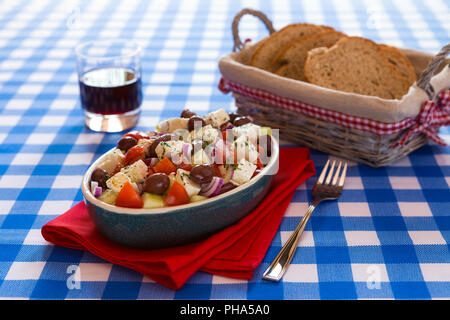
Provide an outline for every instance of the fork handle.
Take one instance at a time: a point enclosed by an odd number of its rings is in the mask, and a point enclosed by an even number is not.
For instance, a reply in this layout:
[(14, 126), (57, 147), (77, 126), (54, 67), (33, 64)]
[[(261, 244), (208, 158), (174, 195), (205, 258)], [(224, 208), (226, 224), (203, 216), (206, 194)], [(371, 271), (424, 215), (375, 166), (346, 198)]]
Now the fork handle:
[(294, 255), (295, 251), (297, 247), (298, 241), (303, 232), (306, 225), (311, 215), (315, 209), (322, 199), (316, 198), (311, 204), (308, 208), (306, 212), (298, 225), (278, 254), (263, 274), (262, 278), (268, 280), (275, 281), (279, 281), (282, 277), (287, 269)]

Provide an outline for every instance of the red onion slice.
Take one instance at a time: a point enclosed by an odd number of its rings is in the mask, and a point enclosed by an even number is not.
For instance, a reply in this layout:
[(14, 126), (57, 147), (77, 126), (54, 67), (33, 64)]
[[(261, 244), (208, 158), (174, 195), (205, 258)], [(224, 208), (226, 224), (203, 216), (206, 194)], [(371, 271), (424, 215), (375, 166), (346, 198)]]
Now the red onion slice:
[(159, 161), (159, 159), (157, 158), (151, 158), (150, 166), (154, 167)]
[(157, 158), (147, 158), (143, 160), (146, 165), (152, 167), (154, 167), (159, 161), (159, 159)]
[(211, 197), (217, 195), (222, 187), (224, 179), (217, 177), (213, 177), (212, 181), (204, 188), (201, 189), (200, 195)]
[(91, 189), (90, 189), (92, 194), (95, 194), (95, 190), (98, 186), (98, 182), (96, 181), (91, 181)]
[(96, 197), (100, 197), (102, 194), (102, 188), (97, 186), (96, 188), (95, 186), (94, 192), (94, 196)]
[(186, 143), (184, 144), (183, 144), (182, 148), (182, 152), (185, 157), (190, 158), (192, 151), (192, 145), (190, 143)]

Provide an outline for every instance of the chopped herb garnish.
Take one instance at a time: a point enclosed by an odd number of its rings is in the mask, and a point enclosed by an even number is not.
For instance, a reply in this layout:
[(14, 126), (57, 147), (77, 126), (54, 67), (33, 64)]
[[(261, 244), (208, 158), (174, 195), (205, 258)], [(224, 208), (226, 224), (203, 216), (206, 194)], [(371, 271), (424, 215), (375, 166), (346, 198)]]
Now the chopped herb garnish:
[(190, 178), (190, 175), (188, 173), (182, 172), (181, 175), (183, 178)]

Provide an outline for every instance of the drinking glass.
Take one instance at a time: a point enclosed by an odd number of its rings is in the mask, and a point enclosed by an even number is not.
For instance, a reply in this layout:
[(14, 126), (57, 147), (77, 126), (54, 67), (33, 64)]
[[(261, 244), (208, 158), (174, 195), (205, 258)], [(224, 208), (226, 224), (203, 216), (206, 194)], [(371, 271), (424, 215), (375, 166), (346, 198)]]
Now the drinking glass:
[(76, 47), (77, 67), (79, 83), (81, 104), (84, 111), (86, 126), (94, 131), (105, 132), (119, 132), (134, 127), (138, 122), (142, 98), (141, 79), (141, 48), (137, 43), (131, 40), (119, 39), (112, 40), (96, 40), (83, 43)]

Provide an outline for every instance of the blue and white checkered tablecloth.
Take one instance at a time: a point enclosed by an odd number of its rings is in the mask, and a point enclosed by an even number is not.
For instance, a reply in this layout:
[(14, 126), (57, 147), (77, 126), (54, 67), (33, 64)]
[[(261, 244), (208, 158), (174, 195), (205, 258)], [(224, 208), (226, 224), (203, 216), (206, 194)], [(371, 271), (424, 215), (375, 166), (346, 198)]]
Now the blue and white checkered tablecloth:
[[(450, 149), (429, 144), (389, 167), (377, 169), (355, 164), (349, 168), (346, 188), (340, 200), (321, 204), (310, 220), (288, 272), (280, 283), (262, 282), (261, 275), (305, 212), (315, 177), (297, 190), (268, 253), (250, 281), (237, 280), (198, 272), (180, 291), (172, 291), (131, 270), (103, 261), (90, 253), (53, 246), (41, 238), (40, 227), (81, 200), (80, 181), (90, 163), (115, 144), (120, 134), (94, 133), (86, 129), (80, 104), (74, 53), (74, 46), (83, 41), (100, 38), (134, 38), (143, 46), (143, 113), (137, 129), (152, 129), (161, 120), (179, 115), (184, 105), (203, 114), (221, 107), (233, 110), (233, 99), (216, 89), (220, 76), (216, 63), (221, 55), (230, 52), (232, 47), (231, 22), (235, 14), (244, 7), (260, 9), (270, 17), (277, 29), (289, 23), (301, 21), (329, 25), (350, 35), (359, 35), (388, 44), (436, 53), (450, 38), (450, 19), (449, 2), (445, 0), (325, 1), (272, 0), (224, 1), (177, 0), (165, 1), (2, 1), (0, 10), (0, 298), (47, 299), (112, 299), (370, 299), (450, 299)], [(266, 35), (265, 27), (250, 17), (245, 17), (240, 26), (244, 38), (258, 39)], [(313, 150), (312, 157), (319, 173), (328, 156)], [(445, 127), (440, 133), (449, 141), (450, 131)]]

